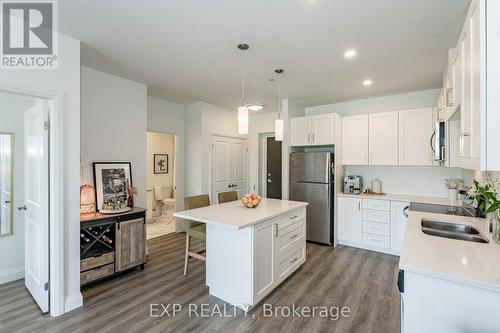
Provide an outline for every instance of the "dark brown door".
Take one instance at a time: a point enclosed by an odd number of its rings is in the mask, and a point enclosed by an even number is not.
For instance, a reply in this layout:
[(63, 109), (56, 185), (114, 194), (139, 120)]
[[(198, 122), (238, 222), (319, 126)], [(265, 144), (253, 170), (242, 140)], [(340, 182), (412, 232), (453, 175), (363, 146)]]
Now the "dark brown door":
[(282, 199), (282, 141), (275, 141), (275, 137), (268, 137), (267, 142), (267, 198)]

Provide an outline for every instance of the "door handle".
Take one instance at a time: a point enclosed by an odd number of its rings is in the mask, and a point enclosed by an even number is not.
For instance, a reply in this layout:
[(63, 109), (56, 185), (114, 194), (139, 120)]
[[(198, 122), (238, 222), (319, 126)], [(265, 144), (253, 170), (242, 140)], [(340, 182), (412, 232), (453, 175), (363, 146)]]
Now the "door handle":
[(268, 184), (269, 183), (272, 183), (272, 180), (271, 179), (267, 179)]
[(25, 212), (27, 210), (27, 206), (25, 205), (21, 206), (19, 206), (18, 209), (20, 211), (24, 210)]
[(408, 209), (411, 207), (407, 206), (405, 208), (404, 206), (403, 212), (403, 216), (404, 214), (405, 218), (408, 218)]
[(10, 200), (7, 200), (3, 203), (8, 204), (12, 203), (11, 202)]

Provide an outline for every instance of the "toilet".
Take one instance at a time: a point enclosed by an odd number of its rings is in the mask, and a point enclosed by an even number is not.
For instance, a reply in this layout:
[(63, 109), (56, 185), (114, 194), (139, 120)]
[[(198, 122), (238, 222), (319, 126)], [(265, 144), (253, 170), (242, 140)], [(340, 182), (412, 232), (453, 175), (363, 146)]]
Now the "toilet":
[(154, 192), (155, 200), (162, 203), (162, 214), (160, 214), (164, 217), (173, 218), (173, 214), (175, 207), (175, 198), (172, 198), (172, 188), (168, 186), (155, 186), (154, 188)]

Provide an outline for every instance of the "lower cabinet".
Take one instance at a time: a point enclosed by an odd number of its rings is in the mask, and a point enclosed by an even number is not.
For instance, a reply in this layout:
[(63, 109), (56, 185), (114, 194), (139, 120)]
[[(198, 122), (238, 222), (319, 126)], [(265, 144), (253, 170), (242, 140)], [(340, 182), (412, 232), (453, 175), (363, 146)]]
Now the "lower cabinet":
[(254, 226), (255, 241), (254, 239), (255, 249), (255, 271), (254, 275), (255, 283), (255, 288), (254, 293), (256, 298), (262, 297), (266, 294), (271, 291), (274, 285), (276, 276), (275, 253), (276, 242), (275, 231), (276, 227), (275, 224), (269, 223), (262, 223)]
[(339, 231), (339, 243), (345, 245), (363, 248), (386, 253), (399, 255), (403, 242), (406, 223), (406, 216), (409, 203), (405, 202), (393, 201), (381, 199), (374, 199), (350, 197), (339, 197), (338, 203)]
[(141, 218), (139, 219), (135, 219), (122, 222), (116, 224), (116, 271), (122, 271), (145, 263), (146, 259), (146, 230), (145, 219)]

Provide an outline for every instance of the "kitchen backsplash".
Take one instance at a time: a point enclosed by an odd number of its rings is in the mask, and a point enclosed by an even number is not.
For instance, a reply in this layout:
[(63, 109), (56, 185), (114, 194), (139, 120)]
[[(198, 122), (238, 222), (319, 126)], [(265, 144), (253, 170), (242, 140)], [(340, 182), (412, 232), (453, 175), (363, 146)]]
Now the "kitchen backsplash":
[(346, 175), (360, 175), (363, 179), (364, 188), (371, 188), (371, 183), (373, 179), (377, 178), (382, 181), (382, 189), (383, 193), (414, 195), (419, 195), (443, 197), (447, 197), (447, 189), (445, 185), (445, 179), (458, 178), (462, 178), (462, 170), (459, 168), (453, 168), (435, 167), (431, 166), (427, 167), (418, 166), (414, 167), (410, 166), (346, 166)]

